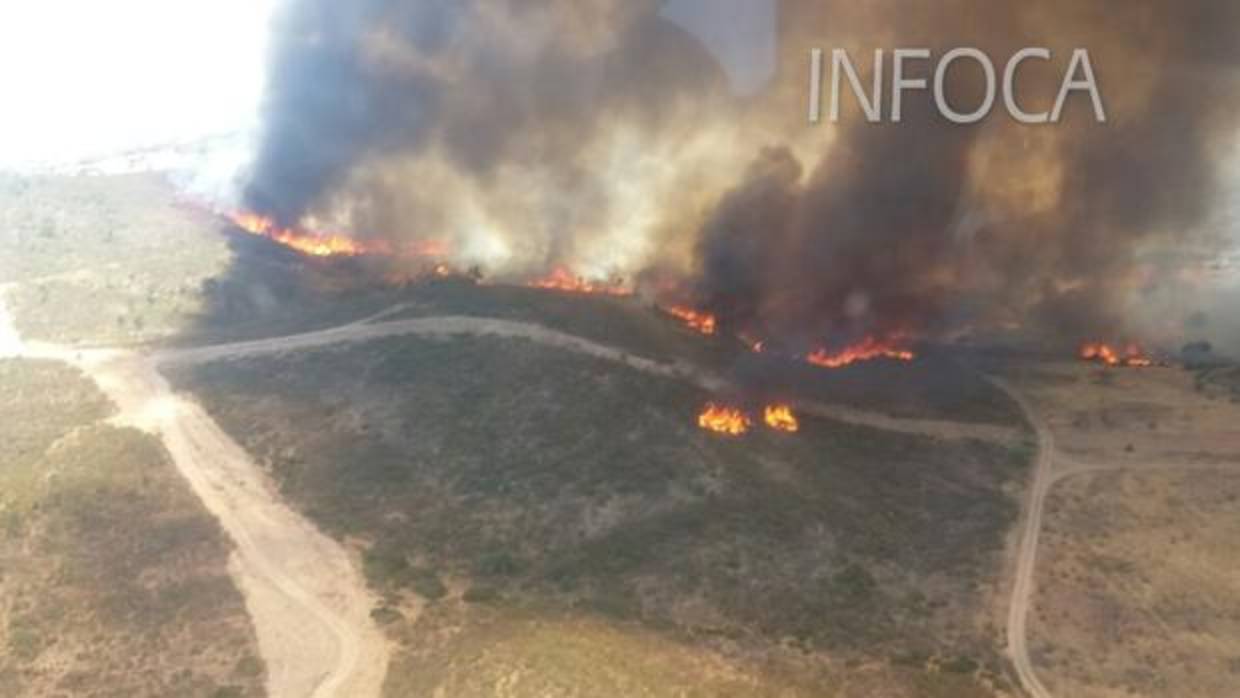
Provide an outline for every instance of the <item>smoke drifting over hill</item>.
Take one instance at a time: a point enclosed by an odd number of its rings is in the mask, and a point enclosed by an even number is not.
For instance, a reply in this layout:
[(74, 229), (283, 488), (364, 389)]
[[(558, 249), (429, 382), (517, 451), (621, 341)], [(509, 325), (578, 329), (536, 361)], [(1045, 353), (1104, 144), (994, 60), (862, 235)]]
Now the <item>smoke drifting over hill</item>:
[[(977, 0), (856, 3), (790, 0), (771, 4), (774, 38), (719, 31), (720, 2), (642, 0), (294, 0), (277, 26), (264, 137), (247, 194), (250, 207), (287, 225), (311, 219), (395, 242), (446, 241), (456, 260), (502, 274), (536, 273), (561, 264), (589, 276), (625, 275), (675, 287), (737, 329), (761, 331), (789, 342), (846, 341), (870, 334), (930, 335), (1018, 323), (1072, 338), (1129, 332), (1142, 298), (1180, 294), (1200, 281), (1168, 256), (1172, 251), (1215, 249), (1208, 221), (1220, 191), (1219, 167), (1236, 142), (1240, 84), (1240, 4), (1135, 0), (1120, 7), (1075, 2), (999, 3)], [(938, 114), (927, 91), (908, 94), (902, 124), (869, 124), (850, 101), (839, 124), (812, 126), (805, 120), (810, 48), (845, 48), (868, 69), (875, 48), (926, 47), (936, 55), (963, 45), (977, 47), (1001, 62), (1023, 47), (1046, 46), (1055, 59), (1022, 67), (1020, 96), (1027, 111), (1050, 108), (1073, 48), (1089, 49), (1111, 120), (1097, 124), (1088, 98), (1070, 101), (1061, 124), (1028, 127), (997, 116), (971, 128), (949, 123)], [(947, 91), (953, 103), (970, 107), (980, 101), (982, 73), (964, 62), (949, 74)], [(772, 45), (774, 73), (764, 85), (737, 93), (731, 66), (762, 59)], [(932, 77), (926, 62), (911, 77)]]

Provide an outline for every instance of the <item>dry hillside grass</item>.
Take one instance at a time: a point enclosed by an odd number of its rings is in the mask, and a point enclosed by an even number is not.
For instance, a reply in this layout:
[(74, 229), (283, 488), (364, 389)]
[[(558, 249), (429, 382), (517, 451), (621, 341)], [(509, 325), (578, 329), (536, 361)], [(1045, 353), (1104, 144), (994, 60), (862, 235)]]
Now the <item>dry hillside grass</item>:
[(1234, 572), (1240, 557), (1240, 521), (1235, 514), (1240, 503), (1240, 471), (1229, 473), (1210, 472), (1084, 475), (1061, 483), (1049, 502), (1046, 536), (1032, 633), (1037, 661), (1056, 695), (1080, 698), (1217, 698), (1234, 695), (1240, 680), (1240, 583)]
[(229, 548), (212, 518), (205, 512), (172, 467), (158, 441), (135, 430), (116, 428), (102, 421), (112, 409), (92, 385), (72, 369), (48, 362), (9, 360), (0, 362), (0, 536), (0, 696), (86, 698), (107, 696), (233, 698), (261, 696), (264, 671), (244, 606), (226, 571)]

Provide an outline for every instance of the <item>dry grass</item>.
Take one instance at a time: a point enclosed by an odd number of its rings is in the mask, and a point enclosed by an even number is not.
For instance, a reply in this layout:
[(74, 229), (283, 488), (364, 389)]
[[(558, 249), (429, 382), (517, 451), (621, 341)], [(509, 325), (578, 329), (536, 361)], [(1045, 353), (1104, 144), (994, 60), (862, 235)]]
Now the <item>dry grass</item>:
[(207, 698), (262, 695), (263, 670), (243, 603), (226, 572), (229, 549), (213, 519), (204, 511), (172, 467), (158, 441), (137, 431), (112, 427), (98, 420), (110, 410), (102, 397), (77, 372), (56, 364), (26, 361), (4, 361), (0, 363), (0, 419), (6, 435), (0, 449), (0, 683), (2, 696), (200, 696)]
[(0, 177), (0, 246), (7, 252), (0, 260), (0, 279), (19, 284), (7, 294), (18, 328), (27, 338), (63, 342), (129, 344), (167, 337), (189, 328), (203, 311), (202, 282), (223, 270), (231, 257), (211, 218), (177, 204), (172, 187), (152, 174), (115, 177), (52, 177), (32, 178)]
[(1201, 374), (1178, 368), (1118, 370), (1066, 361), (1019, 368), (1014, 375), (1052, 427), (1061, 455), (1055, 469), (1062, 477), (1049, 497), (1030, 637), (1035, 663), (1056, 695), (1074, 698), (1214, 698), (1233, 695), (1240, 678), (1240, 585), (1232, 572), (1240, 560), (1240, 528), (1234, 515), (1240, 499), (1240, 406), (1201, 380)]
[(1057, 695), (1084, 698), (1216, 698), (1233, 695), (1240, 678), (1240, 581), (1233, 573), (1240, 561), (1240, 522), (1235, 515), (1240, 501), (1240, 473), (1201, 472), (1185, 473), (1106, 474), (1080, 477), (1063, 482), (1051, 497), (1032, 634), (1039, 665)]

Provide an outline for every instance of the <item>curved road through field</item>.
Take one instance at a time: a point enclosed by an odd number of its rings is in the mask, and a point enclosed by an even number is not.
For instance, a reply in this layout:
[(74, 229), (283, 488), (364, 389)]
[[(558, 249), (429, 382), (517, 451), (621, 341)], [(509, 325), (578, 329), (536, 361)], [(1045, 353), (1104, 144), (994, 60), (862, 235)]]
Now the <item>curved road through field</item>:
[(179, 472), (235, 544), (229, 570), (243, 594), (267, 668), (267, 694), (272, 698), (375, 698), (380, 695), (388, 661), (389, 645), (369, 616), (375, 602), (346, 550), (283, 503), (258, 466), (198, 405), (173, 392), (150, 358), (118, 350), (83, 350), (21, 341), (0, 302), (0, 356), (53, 360), (72, 364), (94, 379), (120, 410), (114, 421), (159, 435)]
[[(438, 316), (377, 322), (397, 308), (358, 322), (338, 327), (296, 335), (194, 348), (166, 350), (153, 355), (152, 359), (161, 366), (189, 365), (315, 349), (400, 336), (450, 337), (455, 336), (492, 336), (524, 339), (543, 345), (619, 363), (649, 374), (688, 382), (710, 392), (725, 392), (736, 387), (725, 378), (684, 362), (665, 363), (633, 355), (623, 349), (602, 344), (532, 323), (471, 316)], [(804, 413), (857, 425), (940, 438), (1011, 442), (1018, 440), (1019, 431), (1002, 426), (941, 420), (895, 417), (883, 413), (801, 400), (793, 406)]]
[(1180, 463), (1081, 463), (1057, 454), (1051, 427), (1037, 413), (1028, 399), (1004, 380), (989, 376), (991, 383), (1008, 394), (1018, 405), (1037, 434), (1038, 452), (1023, 518), (1007, 620), (1007, 650), (1021, 685), (1031, 698), (1054, 698), (1038, 677), (1029, 654), (1027, 620), (1034, 600), (1036, 563), (1046, 499), (1055, 485), (1072, 477), (1112, 472), (1143, 472), (1173, 470), (1186, 471), (1213, 471), (1229, 469), (1227, 465)]
[[(405, 335), (437, 336), (478, 335), (515, 337), (624, 364), (640, 371), (693, 383), (709, 391), (727, 390), (731, 384), (718, 376), (686, 364), (655, 362), (615, 348), (533, 324), (475, 317), (438, 317), (383, 321), (388, 312), (340, 327), (297, 335), (214, 346), (161, 351), (146, 355), (117, 350), (79, 350), (51, 345), (24, 344), (11, 328), (0, 302), (0, 354), (67, 361), (88, 373), (119, 407), (118, 421), (160, 435), (177, 468), (236, 545), (229, 568), (245, 597), (268, 669), (267, 693), (273, 698), (376, 698), (380, 694), (388, 660), (389, 646), (368, 615), (375, 602), (346, 550), (283, 503), (256, 463), (193, 401), (173, 391), (158, 369), (320, 348)], [(1025, 529), (1009, 627), (1009, 643), (1023, 683), (1038, 687), (1030, 693), (1037, 698), (1049, 697), (1034, 675), (1025, 649), (1024, 630), (1043, 501), (1048, 485), (1052, 449), (1049, 432), (1038, 426), (1042, 446)], [(834, 405), (803, 403), (796, 406), (804, 412), (855, 424), (938, 437), (1014, 441), (1016, 430), (993, 426), (901, 418)], [(1036, 425), (1031, 409), (1016, 397)]]

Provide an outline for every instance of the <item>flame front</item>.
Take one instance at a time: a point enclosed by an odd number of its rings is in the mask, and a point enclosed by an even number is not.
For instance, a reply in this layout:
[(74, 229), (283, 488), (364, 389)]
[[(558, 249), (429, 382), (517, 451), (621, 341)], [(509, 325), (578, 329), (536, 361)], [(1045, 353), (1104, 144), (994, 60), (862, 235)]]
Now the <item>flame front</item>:
[(713, 432), (734, 436), (742, 435), (749, 431), (752, 423), (748, 416), (740, 409), (722, 406), (710, 402), (699, 416), (698, 423), (701, 428)]
[(308, 255), (321, 257), (338, 256), (358, 256), (370, 254), (391, 254), (390, 248), (385, 244), (368, 244), (340, 234), (302, 232), (291, 228), (278, 226), (273, 219), (248, 212), (229, 214), (233, 223), (246, 232), (265, 237), (293, 249)]
[(799, 421), (789, 405), (768, 405), (764, 411), (764, 421), (770, 428), (780, 431), (795, 433), (800, 429)]
[(1122, 351), (1104, 343), (1087, 343), (1080, 348), (1079, 356), (1082, 360), (1100, 363), (1110, 367), (1122, 367), (1143, 368), (1153, 366), (1155, 362), (1147, 356), (1139, 345), (1129, 344)]
[(873, 337), (868, 337), (859, 343), (836, 352), (830, 352), (822, 347), (805, 357), (809, 363), (825, 368), (836, 369), (845, 367), (855, 363), (884, 358), (901, 361), (913, 361), (916, 357), (915, 353), (909, 350), (901, 348), (894, 342), (879, 340)]
[(626, 296), (632, 295), (632, 291), (618, 282), (597, 282), (588, 280), (584, 277), (574, 274), (564, 267), (557, 267), (549, 275), (528, 283), (530, 287), (569, 293)]
[(717, 330), (717, 319), (715, 315), (698, 311), (684, 306), (665, 306), (664, 311), (683, 322), (688, 327), (705, 335), (714, 335)]

